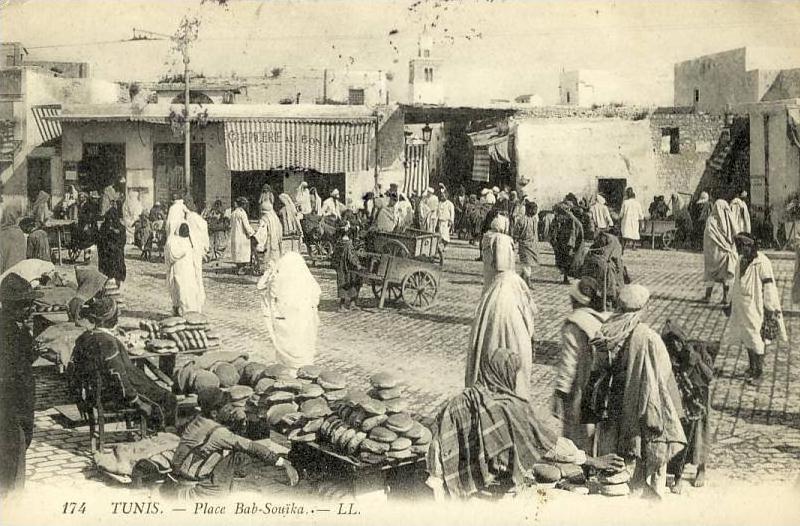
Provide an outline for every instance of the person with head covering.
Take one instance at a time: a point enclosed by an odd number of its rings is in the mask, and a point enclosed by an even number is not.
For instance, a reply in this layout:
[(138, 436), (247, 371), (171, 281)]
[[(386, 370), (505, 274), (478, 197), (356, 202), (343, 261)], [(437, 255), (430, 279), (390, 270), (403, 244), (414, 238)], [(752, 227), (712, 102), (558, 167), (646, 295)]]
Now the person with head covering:
[(444, 250), (451, 240), (451, 231), (455, 223), (455, 208), (453, 204), (448, 198), (446, 190), (442, 190), (439, 194), (438, 199), (439, 201), (437, 211), (437, 231), (441, 237), (443, 245), (442, 249)]
[(669, 463), (667, 472), (674, 476), (675, 481), (672, 487), (673, 493), (682, 493), (684, 469), (686, 462), (696, 465), (697, 471), (692, 486), (701, 488), (705, 483), (706, 464), (711, 445), (710, 409), (710, 385), (714, 376), (714, 361), (719, 349), (719, 342), (705, 342), (697, 340), (690, 340), (680, 325), (668, 319), (661, 334), (672, 361), (673, 370), (680, 392), (685, 414), (682, 423), (688, 441), (686, 449)]
[(374, 192), (368, 191), (362, 197), (362, 203), (361, 214), (366, 225), (372, 225), (375, 219), (377, 212), (377, 206), (378, 201), (376, 200)]
[(341, 212), (346, 207), (339, 201), (340, 195), (339, 190), (334, 188), (331, 192), (329, 197), (322, 203), (320, 214), (324, 217), (333, 217), (337, 219), (341, 218)]
[(625, 283), (625, 268), (623, 260), (622, 247), (617, 237), (608, 232), (601, 232), (596, 237), (584, 259), (580, 272), (581, 276), (588, 276), (594, 278), (599, 285), (602, 299), (605, 309), (612, 310), (616, 307), (619, 293)]
[(422, 222), (421, 229), (425, 230), (432, 233), (436, 232), (438, 224), (438, 218), (439, 200), (432, 187), (428, 187), (425, 194), (420, 203), (420, 214)]
[(698, 199), (693, 205), (690, 211), (694, 228), (694, 232), (693, 247), (702, 247), (706, 222), (708, 218), (712, 213), (712, 204), (708, 192), (702, 191), (699, 195)]
[(739, 344), (747, 350), (749, 361), (749, 367), (746, 373), (750, 382), (758, 382), (763, 373), (763, 364), (766, 344), (788, 340), (781, 308), (781, 298), (775, 282), (775, 277), (770, 260), (758, 248), (756, 241), (750, 234), (742, 233), (735, 236), (735, 245), (739, 255), (736, 260), (731, 298), (730, 317), (728, 328), (733, 344)]
[(296, 485), (299, 479), (297, 472), (289, 461), (275, 450), (269, 441), (252, 441), (234, 433), (227, 427), (221, 424), (223, 408), (230, 403), (230, 394), (217, 387), (210, 387), (197, 393), (201, 412), (189, 421), (182, 433), (171, 462), (172, 472), (179, 482), (174, 495), (182, 501), (223, 497), (230, 494), (236, 478), (245, 480), (264, 470), (264, 465), (281, 467), (285, 472), (290, 486)]
[(455, 218), (454, 231), (460, 238), (465, 228), (464, 220), (465, 210), (468, 203), (468, 197), (464, 186), (460, 185), (454, 197), (453, 202), (455, 209)]
[(78, 191), (74, 185), (69, 185), (62, 201), (61, 205), (64, 213), (64, 217), (73, 221), (78, 219), (78, 199), (79, 195)]
[(112, 206), (105, 215), (100, 230), (97, 243), (98, 251), (98, 268), (100, 272), (107, 276), (116, 283), (117, 287), (121, 287), (126, 278), (126, 266), (124, 254), (126, 239), (125, 227), (122, 223), (118, 206)]
[[(179, 226), (178, 233), (168, 236), (164, 250), (165, 263), (167, 268), (166, 280), (173, 307), (173, 314), (182, 315), (187, 312), (202, 312), (205, 296), (204, 291), (197, 286), (198, 280), (194, 251), (190, 237), (190, 229), (188, 224), (184, 223)], [(202, 280), (202, 274), (198, 277)]]
[(747, 233), (751, 233), (751, 220), (749, 210), (746, 202), (745, 201), (748, 195), (746, 191), (743, 191), (731, 200), (730, 205), (732, 222), (735, 229), (736, 233), (742, 232)]
[(306, 181), (302, 181), (298, 187), (294, 199), (299, 213), (304, 215), (311, 214), (313, 210), (312, 205), (311, 196), (308, 184)]
[(466, 367), (465, 382), (466, 387), (472, 386), (477, 380), (481, 361), (483, 354), (498, 347), (505, 347), (519, 354), (521, 366), (524, 373), (524, 381), (518, 384), (522, 394), (527, 393), (532, 365), (535, 306), (531, 292), (524, 281), (514, 270), (513, 240), (507, 235), (508, 219), (503, 216), (498, 216), (493, 223), (492, 230), (483, 238), (484, 286), (481, 298), (476, 309), (471, 331)]
[(675, 245), (678, 247), (685, 247), (692, 238), (693, 227), (691, 215), (688, 209), (684, 206), (682, 198), (679, 194), (675, 193), (671, 197), (670, 207), (672, 219), (675, 221), (676, 227)]
[(244, 197), (238, 197), (235, 202), (235, 208), (231, 214), (230, 223), (230, 258), (237, 268), (237, 274), (244, 274), (246, 265), (250, 263), (251, 259), (251, 246), (250, 239), (256, 233), (250, 224), (246, 210), (248, 206), (248, 200)]
[(0, 273), (4, 272), (26, 258), (27, 244), (23, 231), (18, 224), (21, 214), (19, 207), (14, 205), (10, 205), (5, 208), (0, 229)]
[(212, 208), (208, 210), (206, 219), (210, 238), (210, 244), (211, 260), (219, 260), (223, 255), (228, 244), (228, 233), (230, 226), (230, 222), (229, 218), (225, 217), (225, 212), (223, 209), (221, 200), (218, 199), (214, 201)]
[(665, 220), (669, 214), (669, 208), (664, 199), (664, 195), (658, 195), (653, 197), (653, 201), (650, 205), (648, 211), (650, 218), (656, 220)]
[(577, 251), (583, 243), (584, 234), (582, 225), (573, 214), (568, 204), (564, 203), (557, 204), (554, 208), (554, 217), (549, 227), (549, 240), (554, 252), (556, 265), (563, 275), (563, 284), (569, 284), (569, 277)]
[(645, 496), (662, 497), (666, 489), (667, 463), (685, 447), (686, 439), (680, 419), (684, 416), (680, 394), (673, 374), (669, 354), (660, 336), (641, 320), (650, 295), (646, 288), (637, 284), (624, 286), (619, 296), (619, 311), (602, 324), (596, 336), (590, 342), (594, 355), (592, 372), (582, 399), (582, 423), (595, 424), (595, 441), (597, 454), (615, 453), (624, 458), (630, 478), (630, 489)]
[(283, 235), (292, 236), (302, 235), (302, 227), (300, 221), (300, 215), (294, 203), (289, 195), (285, 193), (281, 193), (278, 197), (283, 206), (280, 211), (279, 216), (280, 222), (281, 222)]
[(602, 324), (611, 314), (604, 312), (600, 286), (594, 278), (584, 277), (572, 286), (569, 294), (573, 311), (568, 316), (561, 328), (561, 348), (556, 370), (555, 393), (553, 399), (553, 414), (563, 422), (563, 434), (583, 450), (591, 450), (594, 430), (593, 426), (581, 423), (581, 403), (583, 392), (588, 383), (592, 367), (593, 354), (589, 343), (597, 334)]
[(197, 278), (197, 286), (201, 297), (205, 300), (205, 293), (204, 284), (202, 279), (203, 271), (202, 266), (210, 249), (210, 242), (208, 224), (197, 211), (195, 203), (191, 196), (187, 196), (185, 203), (187, 207), (186, 222), (189, 227), (190, 234), (190, 238), (193, 250), (195, 269), (195, 274)]
[(83, 250), (84, 262), (91, 258), (91, 247), (96, 244), (99, 234), (95, 204), (90, 201), (88, 193), (80, 192), (78, 196), (78, 202), (77, 207), (78, 219), (73, 231), (72, 243), (74, 248)]
[(482, 238), (481, 243), (481, 260), (483, 264), (483, 293), (489, 288), (498, 273), (515, 270), (515, 263), (513, 239), (509, 231), (510, 226), (508, 218), (504, 215), (497, 214), (490, 224), (490, 228)]
[(410, 201), (401, 190), (398, 194), (398, 200), (395, 206), (396, 212), (398, 219), (398, 227), (400, 230), (412, 227), (414, 219), (414, 210)]
[(485, 188), (481, 192), (481, 200), (484, 204), (493, 205), (496, 203), (496, 195), (491, 189)]
[(139, 190), (129, 190), (123, 206), (122, 217), (127, 233), (127, 243), (133, 243), (134, 233), (134, 226), (137, 220), (140, 216), (143, 210), (142, 204), (140, 198)]
[(589, 208), (589, 216), (595, 233), (604, 232), (608, 231), (613, 225), (613, 221), (605, 199), (601, 194), (597, 194), (595, 198), (595, 203)]
[(100, 217), (104, 217), (108, 210), (119, 203), (121, 196), (115, 187), (113, 182), (109, 182), (109, 184), (104, 188), (102, 193), (99, 213)]
[(5, 498), (7, 494), (24, 488), (26, 465), (26, 451), (32, 440), (34, 428), (35, 383), (32, 365), (37, 357), (32, 336), (25, 322), (29, 316), (35, 299), (41, 296), (26, 279), (15, 273), (9, 273), (0, 282), (0, 450), (0, 495)]
[(266, 202), (270, 205), (274, 207), (275, 203), (275, 192), (272, 188), (270, 184), (265, 183), (262, 187), (258, 202), (259, 206)]
[(257, 288), (260, 292), (262, 312), (276, 353), (275, 357), (276, 361), (292, 369), (313, 364), (316, 356), (319, 327), (318, 307), (321, 293), (321, 289), (309, 270), (303, 258), (299, 253), (292, 251), (283, 255), (274, 265), (270, 265), (257, 284)]
[[(519, 492), (542, 476), (549, 476), (554, 464), (584, 466), (600, 471), (623, 469), (624, 461), (613, 453), (597, 458), (589, 456), (568, 438), (561, 437), (549, 423), (548, 418), (532, 405), (528, 397), (520, 393), (519, 383), (527, 382), (519, 355), (510, 349), (500, 347), (489, 350), (482, 356), (478, 375), (475, 381), (441, 408), (432, 429), (433, 436), (427, 457), (429, 477), (427, 484), (433, 489), (436, 500), (446, 497), (465, 499), (481, 493), (503, 494)], [(556, 481), (561, 478), (561, 471), (556, 469)]]
[(628, 187), (626, 190), (625, 197), (620, 212), (620, 230), (622, 239), (623, 251), (629, 244), (634, 250), (636, 247), (636, 242), (640, 240), (640, 221), (645, 219), (643, 211), (641, 206), (636, 199), (636, 195), (632, 188)]
[(513, 226), (513, 238), (518, 246), (521, 269), (521, 274), (526, 283), (530, 286), (532, 278), (532, 269), (534, 265), (538, 265), (538, 224), (539, 220), (538, 215), (538, 205), (532, 201), (525, 200), (525, 215), (516, 219)]
[(70, 373), (72, 377), (72, 385), (77, 388), (88, 383), (95, 383), (95, 372), (99, 369), (103, 387), (102, 392), (105, 403), (119, 407), (134, 407), (146, 414), (152, 428), (158, 430), (175, 424), (177, 401), (173, 394), (160, 386), (132, 362), (124, 343), (117, 338), (116, 328), (119, 314), (116, 303), (112, 297), (102, 297), (92, 302), (86, 318), (95, 326), (83, 333), (75, 342)]
[(51, 261), (49, 237), (46, 231), (32, 218), (22, 218), (19, 223), (20, 228), (27, 236), (27, 240), (26, 259), (39, 259), (45, 261)]
[(713, 211), (706, 221), (703, 242), (705, 294), (704, 301), (709, 303), (715, 283), (721, 283), (723, 292), (722, 303), (727, 303), (729, 286), (733, 280), (737, 257), (734, 241), (735, 231), (731, 217), (729, 203), (719, 198), (714, 204)]
[(350, 222), (344, 221), (338, 228), (340, 236), (334, 249), (331, 260), (336, 271), (337, 289), (337, 296), (339, 300), (339, 312), (350, 310), (360, 310), (356, 303), (361, 287), (361, 277), (354, 272), (362, 269), (361, 264), (350, 237)]
[(383, 198), (377, 199), (375, 206), (375, 218), (371, 228), (378, 232), (393, 232), (398, 229), (399, 221), (399, 215), (397, 211), (397, 195), (389, 193)]
[(42, 190), (38, 194), (31, 208), (31, 213), (34, 220), (40, 225), (44, 226), (53, 216), (50, 204), (50, 194)]
[(181, 224), (185, 223), (188, 210), (185, 203), (184, 197), (178, 193), (174, 193), (173, 196), (173, 201), (167, 213), (165, 224), (165, 232), (167, 237), (176, 233)]
[(259, 260), (259, 267), (263, 271), (269, 262), (276, 262), (282, 253), (282, 245), (283, 231), (281, 223), (271, 204), (267, 201), (261, 202), (261, 217), (257, 228), (254, 235), (256, 242), (256, 250)]
[(312, 187), (309, 191), (311, 203), (311, 214), (316, 215), (321, 215), (322, 209), (322, 200), (316, 188)]

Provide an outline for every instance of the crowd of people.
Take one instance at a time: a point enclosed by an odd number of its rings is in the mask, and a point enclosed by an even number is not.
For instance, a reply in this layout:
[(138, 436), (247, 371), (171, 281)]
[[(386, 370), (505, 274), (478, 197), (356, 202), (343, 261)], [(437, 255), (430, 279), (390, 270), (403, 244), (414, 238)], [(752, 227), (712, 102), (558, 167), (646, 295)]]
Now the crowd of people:
[[(667, 321), (661, 333), (644, 321), (651, 292), (633, 280), (623, 262), (625, 248), (635, 249), (644, 212), (632, 188), (628, 188), (619, 214), (610, 210), (602, 194), (589, 201), (568, 193), (547, 217), (540, 217), (536, 201), (507, 189), (483, 189), (480, 200), (459, 188), (453, 200), (444, 185), (407, 197), (394, 185), (365, 194), (357, 211), (343, 204), (336, 188), (324, 200), (303, 182), (292, 197), (264, 185), (258, 201), (259, 222), (251, 226), (248, 199), (239, 196), (228, 210), (219, 200), (199, 214), (192, 197), (175, 194), (168, 208), (157, 203), (136, 220), (132, 238), (144, 250), (161, 238), (173, 315), (204, 311), (203, 262), (226, 255), (240, 273), (253, 264), (258, 268), (262, 310), (278, 363), (293, 369), (314, 362), (319, 326), (318, 307), (321, 289), (298, 252), (284, 252), (283, 237), (308, 235), (310, 217), (334, 230), (336, 243), (332, 256), (341, 311), (358, 309), (360, 259), (354, 244), (359, 233), (390, 232), (411, 228), (439, 234), (445, 248), (455, 232), (478, 244), (484, 282), (472, 324), (466, 356), (464, 388), (437, 412), (428, 458), (429, 484), (436, 495), (461, 498), (520, 491), (534, 481), (560, 482), (564, 488), (589, 475), (598, 475), (608, 496), (631, 492), (661, 498), (667, 490), (667, 475), (673, 475), (672, 492), (682, 492), (684, 465), (697, 464), (694, 486), (705, 484), (713, 361), (720, 344), (692, 340), (675, 321)], [(703, 244), (707, 303), (716, 283), (721, 283), (730, 339), (748, 350), (748, 382), (760, 382), (767, 345), (787, 338), (772, 265), (750, 232), (750, 218), (743, 194), (730, 202), (710, 199), (704, 191), (690, 213), (680, 206), (680, 198), (657, 196), (648, 210), (651, 220), (692, 215), (704, 217)], [(99, 268), (77, 271), (78, 290), (69, 305), (69, 319), (88, 328), (76, 342), (74, 356), (100, 356), (108, 382), (118, 391), (122, 403), (140, 408), (155, 429), (175, 426), (176, 398), (133, 365), (114, 331), (120, 313), (114, 299), (105, 295), (109, 280), (120, 286), (126, 281), (124, 248), (130, 239), (127, 216), (136, 211), (110, 186), (102, 196), (99, 219), (89, 220), (96, 232)], [(26, 322), (38, 293), (27, 280), (12, 272), (0, 284), (2, 328), (2, 449), (7, 453), (0, 465), (0, 484), (5, 492), (24, 479), (24, 455), (33, 433), (33, 345)], [(174, 464), (180, 475), (200, 480), (211, 496), (221, 488), (214, 477), (230, 477), (235, 466), (222, 461), (225, 450), (240, 451), (285, 467), (291, 483), (298, 478), (288, 462), (214, 422), (227, 395), (215, 387), (200, 393), (201, 413), (186, 426)], [(538, 269), (540, 240), (550, 242), (573, 308), (563, 321), (551, 416), (534, 407), (530, 390), (537, 311), (532, 285)], [(48, 196), (40, 196), (25, 221), (6, 207), (0, 230), (3, 271), (26, 258), (44, 257), (46, 238), (36, 233), (49, 215)], [(70, 190), (70, 203), (81, 226), (81, 194)], [(213, 457), (220, 470), (199, 472), (198, 461)], [(185, 453), (205, 447), (194, 460)], [(562, 421), (559, 430), (548, 416)]]

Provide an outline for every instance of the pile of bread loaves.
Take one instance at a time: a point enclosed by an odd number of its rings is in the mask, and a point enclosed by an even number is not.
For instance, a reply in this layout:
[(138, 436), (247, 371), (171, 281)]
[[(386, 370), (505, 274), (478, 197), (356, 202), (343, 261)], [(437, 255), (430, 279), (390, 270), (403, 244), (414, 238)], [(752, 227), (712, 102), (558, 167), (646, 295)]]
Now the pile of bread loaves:
[(220, 344), (218, 335), (211, 330), (209, 322), (203, 314), (195, 312), (187, 312), (183, 316), (167, 318), (158, 322), (143, 320), (139, 323), (139, 328), (147, 333), (145, 346), (147, 350), (158, 353), (168, 354), (190, 350), (216, 349)]
[(379, 373), (370, 378), (372, 389), (367, 393), (352, 391), (343, 399), (333, 404), (335, 413), (325, 418), (319, 430), (318, 437), (320, 442), (329, 444), (342, 453), (358, 459), (364, 463), (379, 464), (387, 459), (407, 459), (426, 454), (432, 437), (430, 430), (412, 418), (405, 412), (406, 404), (401, 399), (401, 390), (395, 378), (387, 373)]

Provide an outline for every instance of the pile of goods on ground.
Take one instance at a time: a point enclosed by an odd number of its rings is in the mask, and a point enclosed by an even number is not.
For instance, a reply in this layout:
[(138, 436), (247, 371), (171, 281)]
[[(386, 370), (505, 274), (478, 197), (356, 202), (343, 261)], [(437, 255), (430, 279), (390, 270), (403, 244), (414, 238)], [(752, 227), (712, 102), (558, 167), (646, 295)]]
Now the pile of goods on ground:
[(202, 313), (189, 312), (180, 317), (170, 317), (158, 322), (147, 320), (142, 320), (139, 325), (141, 330), (146, 331), (145, 342), (145, 348), (149, 351), (164, 354), (195, 350), (212, 349), (220, 346), (218, 335), (211, 330), (208, 320)]
[(365, 463), (376, 464), (382, 463), (387, 459), (409, 459), (426, 455), (432, 436), (430, 430), (406, 413), (407, 403), (402, 397), (402, 390), (397, 381), (391, 374), (379, 373), (370, 378), (372, 389), (368, 392), (351, 391), (346, 397), (332, 405), (336, 413), (324, 419), (319, 431), (319, 442), (328, 444), (341, 453), (356, 458)]

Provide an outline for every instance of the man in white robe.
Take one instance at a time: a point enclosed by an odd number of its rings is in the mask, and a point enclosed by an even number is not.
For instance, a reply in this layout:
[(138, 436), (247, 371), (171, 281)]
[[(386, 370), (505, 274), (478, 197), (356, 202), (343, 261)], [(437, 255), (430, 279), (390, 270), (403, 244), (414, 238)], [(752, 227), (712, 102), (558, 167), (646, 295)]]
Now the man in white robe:
[(341, 218), (341, 212), (344, 207), (339, 201), (339, 197), (340, 195), (338, 189), (333, 189), (330, 194), (330, 197), (325, 200), (322, 204), (321, 214), (323, 217), (332, 216), (338, 219)]
[(295, 194), (294, 201), (297, 207), (299, 213), (304, 215), (311, 214), (312, 212), (311, 194), (307, 182), (303, 181), (300, 184)]
[(236, 200), (235, 207), (230, 216), (230, 248), (229, 252), (231, 260), (237, 267), (237, 273), (241, 275), (245, 272), (245, 266), (251, 262), (251, 243), (250, 238), (254, 235), (255, 231), (249, 223), (249, 219), (245, 210), (248, 206), (248, 202), (246, 198), (241, 197)]

